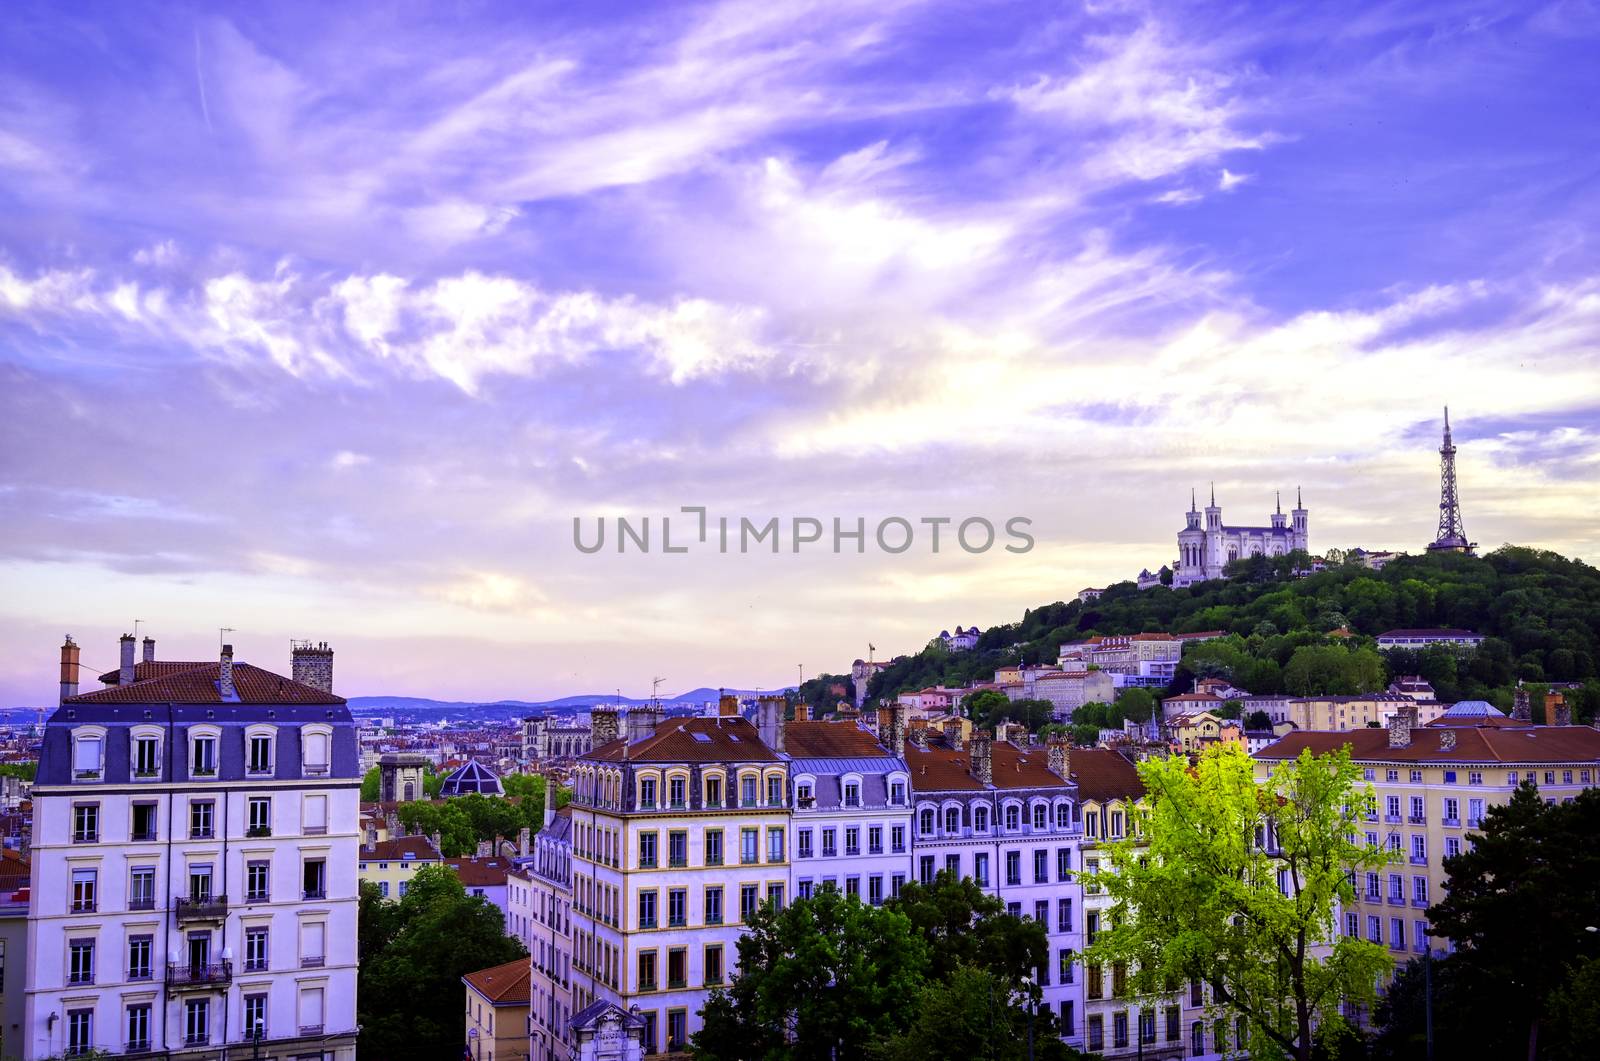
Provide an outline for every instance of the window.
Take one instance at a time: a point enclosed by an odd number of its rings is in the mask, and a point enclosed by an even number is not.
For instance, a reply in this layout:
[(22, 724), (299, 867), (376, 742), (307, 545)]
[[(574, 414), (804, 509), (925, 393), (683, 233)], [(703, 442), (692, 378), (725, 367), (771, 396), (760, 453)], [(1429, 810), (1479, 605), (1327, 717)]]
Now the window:
[(641, 1035), (643, 1053), (652, 1054), (656, 1052), (657, 1015), (655, 1011), (647, 1011), (643, 1014), (644, 1024)]
[(1405, 945), (1405, 921), (1400, 918), (1390, 918), (1390, 945), (1392, 949), (1404, 950)]
[(705, 800), (708, 806), (716, 807), (723, 805), (722, 784), (722, 777), (712, 776), (705, 780), (706, 795)]
[(639, 809), (654, 809), (657, 801), (656, 779), (647, 777), (639, 779)]
[(1009, 850), (1006, 854), (1006, 884), (1011, 885), (1021, 885), (1021, 869), (1020, 852)]
[(944, 833), (949, 834), (956, 834), (960, 832), (961, 811), (956, 807), (950, 807), (944, 809)]
[(330, 773), (330, 749), (331, 733), (321, 728), (313, 729), (309, 727), (302, 731), (303, 753), (303, 773), (313, 776), (324, 775)]
[(1057, 899), (1057, 932), (1071, 932), (1073, 920), (1072, 911), (1072, 899), (1067, 897)]
[(767, 777), (767, 795), (766, 804), (770, 807), (784, 806), (784, 787), (783, 778), (776, 776)]
[(1104, 993), (1103, 970), (1101, 966), (1095, 964), (1086, 966), (1086, 996), (1090, 999), (1101, 999)]
[(149, 935), (135, 935), (128, 938), (128, 980), (148, 980), (153, 978), (153, 937)]
[(959, 879), (960, 875), (960, 857), (959, 853), (953, 853), (947, 855), (945, 859), (945, 869), (951, 876)]
[(185, 1005), (185, 1021), (184, 1026), (185, 1046), (206, 1045), (209, 1040), (209, 1000), (202, 998), (188, 1000)]
[(94, 803), (79, 803), (73, 805), (73, 843), (97, 843), (99, 838), (99, 805)]
[(1129, 1044), (1129, 1026), (1128, 1015), (1126, 1011), (1118, 1011), (1113, 1016), (1113, 1046), (1117, 1048), (1126, 1048)]
[(86, 734), (75, 737), (73, 753), (74, 778), (78, 780), (98, 780), (102, 773), (102, 758), (103, 738), (98, 734)]
[(652, 929), (657, 927), (657, 892), (653, 890), (639, 891), (637, 898), (638, 908), (638, 928), (643, 929)]
[(307, 900), (322, 899), (326, 897), (326, 867), (323, 859), (311, 859), (305, 861), (303, 865), (303, 885), (304, 893), (303, 898)]
[(672, 1051), (681, 1051), (687, 1046), (687, 1012), (683, 1009), (674, 1009), (667, 1012), (667, 1050)]
[(784, 829), (780, 827), (769, 827), (767, 831), (767, 862), (772, 863), (780, 863), (784, 861)]
[(656, 868), (658, 861), (658, 854), (657, 850), (658, 834), (653, 831), (639, 833), (638, 839), (639, 861), (640, 868), (648, 869)]
[(722, 970), (722, 962), (723, 952), (720, 944), (706, 946), (703, 961), (703, 980), (707, 985), (721, 984), (723, 975)]
[(85, 985), (94, 983), (94, 939), (82, 939), (69, 941), (69, 961), (68, 984)]
[[(141, 736), (134, 740), (133, 770), (135, 778), (151, 778), (159, 775), (159, 739), (152, 736)], [(148, 1006), (146, 1010), (148, 1017)]]
[(682, 809), (686, 807), (686, 789), (687, 783), (685, 778), (680, 776), (669, 778), (669, 796), (670, 806), (674, 809)]
[(1049, 909), (1049, 905), (1048, 900), (1035, 900), (1034, 920), (1045, 926), (1045, 929), (1048, 933)]
[(905, 883), (905, 876), (902, 874), (894, 874), (891, 878), (891, 897), (899, 898)]
[[(784, 898), (784, 886), (780, 884), (769, 884), (767, 888), (767, 901), (778, 909), (782, 909)], [(850, 878), (855, 881), (855, 891), (850, 894), (859, 894), (859, 878)]]
[(974, 854), (974, 881), (981, 886), (987, 887), (989, 883), (989, 855), (983, 851)]
[(891, 783), (890, 790), (890, 797), (889, 801), (891, 805), (902, 806), (906, 803), (906, 783), (898, 780)]
[[(759, 830), (755, 828), (743, 828), (741, 832), (741, 864), (755, 864), (758, 860)], [(825, 844), (825, 854), (827, 853)]]
[(837, 853), (836, 839), (837, 834), (835, 829), (830, 828), (822, 830), (822, 857), (827, 858), (835, 857)]
[(1204, 1053), (1205, 1049), (1204, 1040), (1204, 1029), (1201, 1021), (1194, 1021), (1191, 1026), (1191, 1049), (1193, 1054), (1197, 1056)]
[(1070, 999), (1061, 1001), (1061, 1023), (1064, 1035), (1069, 1037), (1076, 1034), (1074, 1002)]
[(1468, 780), (1469, 785), (1483, 785), (1483, 773), (1480, 771), (1469, 771)]
[(245, 930), (245, 943), (244, 966), (246, 971), (265, 971), (269, 965), (268, 948), (269, 936), (267, 927), (250, 927)]
[(148, 1050), (150, 1046), (151, 1020), (151, 1005), (147, 1003), (130, 1004), (126, 1010), (126, 1048), (129, 1053)]
[(270, 890), (270, 862), (263, 860), (254, 860), (247, 863), (246, 870), (246, 902), (268, 902)]
[(246, 836), (251, 837), (271, 837), (272, 806), (270, 797), (251, 797), (248, 802), (247, 827)]
[(723, 862), (723, 834), (721, 829), (706, 831), (705, 838), (705, 860), (707, 866), (720, 866)]
[(1181, 1011), (1179, 1006), (1169, 1004), (1164, 1011), (1164, 1037), (1166, 1042), (1177, 1042), (1180, 1038)]
[(812, 858), (813, 853), (813, 847), (812, 843), (813, 833), (811, 829), (801, 829), (797, 835), (797, 846), (796, 857), (802, 859)]
[(1382, 940), (1382, 929), (1381, 918), (1375, 915), (1368, 915), (1367, 922), (1368, 938), (1370, 942), (1381, 944)]
[(1020, 829), (1021, 813), (1020, 808), (1016, 803), (1005, 807), (1005, 827), (1007, 831), (1016, 831)]
[(1447, 858), (1454, 857), (1460, 854), (1461, 850), (1461, 843), (1459, 838), (1455, 837), (1447, 837), (1445, 840), (1445, 855)]
[(877, 855), (883, 853), (883, 830), (881, 825), (875, 825), (868, 828), (868, 846), (869, 854)]
[(1092, 1051), (1099, 1051), (1104, 1049), (1104, 1030), (1103, 1026), (1104, 1018), (1102, 1014), (1091, 1014), (1086, 1019), (1088, 1042), (1088, 1048)]
[(212, 875), (211, 866), (207, 864), (197, 864), (191, 866), (189, 870), (189, 897), (191, 901), (196, 903), (209, 902), (212, 894)]
[(266, 1009), (267, 995), (258, 993), (244, 996), (244, 1018), (243, 1029), (246, 1039), (257, 1037), (266, 1038)]
[(1413, 903), (1426, 906), (1428, 902), (1428, 878), (1423, 875), (1414, 875), (1413, 880)]
[(740, 778), (740, 785), (741, 805), (746, 808), (755, 807), (757, 803), (757, 779), (753, 776), (747, 775)]
[(1058, 882), (1068, 882), (1070, 878), (1070, 848), (1059, 848), (1057, 852), (1057, 874), (1056, 878)]
[(883, 879), (881, 875), (873, 875), (868, 878), (868, 902), (875, 907), (881, 905), (884, 899), (883, 888)]
[(196, 777), (210, 777), (216, 775), (216, 753), (217, 739), (212, 736), (195, 736), (191, 743), (191, 776)]
[(326, 835), (328, 823), (328, 799), (327, 795), (306, 795), (303, 804), (303, 830), (306, 835)]
[(87, 1054), (93, 1047), (93, 1009), (74, 1009), (67, 1012), (67, 1055)]
[(307, 921), (300, 924), (300, 967), (305, 968), (319, 968), (325, 964), (326, 954), (326, 924), (319, 921)]
[(130, 840), (134, 842), (148, 842), (157, 840), (157, 804), (145, 802), (131, 804), (130, 833)]
[(190, 806), (190, 839), (211, 839), (214, 835), (214, 802), (208, 801), (191, 801)]
[(859, 827), (846, 827), (845, 832), (845, 856), (860, 856), (860, 832)]
[(686, 925), (687, 898), (686, 889), (680, 888), (669, 889), (668, 898), (668, 921), (669, 927), (682, 927)]
[(1048, 811), (1046, 806), (1042, 804), (1035, 804), (1032, 809), (1032, 820), (1033, 828), (1037, 831), (1044, 831), (1048, 825)]
[(800, 808), (809, 808), (813, 806), (815, 801), (814, 794), (814, 788), (811, 783), (807, 782), (797, 784), (797, 803)]
[(1058, 974), (1059, 982), (1064, 985), (1075, 983), (1075, 952), (1069, 948), (1062, 948), (1058, 954)]
[(687, 831), (675, 830), (669, 833), (669, 863), (671, 867), (679, 868), (687, 866)]
[(859, 808), (861, 804), (861, 785), (859, 781), (849, 781), (844, 784), (844, 806), (848, 808)]
[(323, 1033), (325, 1020), (324, 1011), (324, 989), (320, 987), (302, 987), (299, 992), (298, 1013), (299, 1034), (303, 1036), (312, 1035), (319, 1035)]
[(923, 836), (932, 836), (935, 829), (935, 811), (931, 808), (922, 808), (919, 813), (919, 833)]
[(907, 840), (905, 827), (901, 825), (894, 825), (891, 829), (892, 852), (897, 854), (906, 852), (906, 844)]
[(1459, 824), (1459, 800), (1452, 797), (1446, 797), (1443, 802), (1443, 816), (1446, 824)]
[(1060, 803), (1055, 808), (1056, 829), (1064, 831), (1070, 828), (1071, 812), (1070, 804), (1064, 803)]
[(756, 911), (759, 903), (759, 897), (758, 886), (753, 884), (745, 884), (740, 887), (740, 907), (741, 921), (748, 924)]
[(711, 886), (706, 888), (704, 898), (704, 917), (706, 925), (720, 925), (723, 921), (722, 905), (723, 895), (723, 889), (719, 886)]
[(1427, 861), (1427, 837), (1423, 834), (1414, 834), (1412, 838), (1411, 851), (1411, 862), (1424, 865)]
[(272, 740), (270, 736), (257, 734), (249, 737), (248, 743), (246, 771), (250, 774), (260, 775), (271, 773), (273, 761), (272, 750)]
[(1095, 911), (1086, 911), (1085, 918), (1085, 942), (1091, 944), (1095, 941), (1099, 930), (1099, 912)]
[(97, 869), (74, 869), (71, 876), (71, 912), (76, 913), (94, 913), (97, 907)]
[(1043, 848), (1033, 851), (1033, 879), (1036, 884), (1048, 883), (1049, 877), (1049, 852)]
[(989, 829), (989, 816), (990, 812), (988, 807), (981, 804), (973, 808), (972, 817), (974, 830), (978, 832), (987, 832)]

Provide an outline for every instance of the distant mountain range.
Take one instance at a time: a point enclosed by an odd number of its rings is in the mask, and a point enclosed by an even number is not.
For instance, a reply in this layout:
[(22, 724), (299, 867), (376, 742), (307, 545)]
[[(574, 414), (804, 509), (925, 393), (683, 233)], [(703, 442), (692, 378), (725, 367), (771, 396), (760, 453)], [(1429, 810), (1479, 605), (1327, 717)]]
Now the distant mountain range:
[[(400, 696), (360, 696), (347, 698), (349, 707), (353, 714), (366, 715), (402, 712), (438, 713), (506, 713), (543, 710), (572, 710), (613, 704), (626, 708), (649, 704), (649, 698), (620, 697), (614, 694), (580, 694), (542, 701), (531, 701), (512, 699), (492, 701), (452, 701)], [(685, 692), (660, 698), (662, 704), (714, 702), (723, 692), (744, 698), (764, 693), (781, 693), (787, 690), (750, 690), (701, 687)]]

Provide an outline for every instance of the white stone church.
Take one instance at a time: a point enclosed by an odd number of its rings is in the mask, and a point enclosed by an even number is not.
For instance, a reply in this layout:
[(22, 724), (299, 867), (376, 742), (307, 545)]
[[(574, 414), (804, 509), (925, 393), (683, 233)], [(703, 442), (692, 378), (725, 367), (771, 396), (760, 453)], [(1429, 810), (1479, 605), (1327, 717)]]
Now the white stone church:
[(1173, 586), (1177, 588), (1212, 579), (1222, 578), (1224, 566), (1231, 561), (1256, 555), (1274, 556), (1283, 555), (1295, 550), (1308, 551), (1308, 514), (1297, 492), (1297, 507), (1286, 517), (1279, 503), (1270, 518), (1270, 526), (1260, 527), (1225, 526), (1222, 521), (1221, 509), (1216, 503), (1213, 489), (1210, 504), (1203, 510), (1204, 522), (1192, 495), (1185, 528), (1178, 533), (1178, 558), (1173, 570)]

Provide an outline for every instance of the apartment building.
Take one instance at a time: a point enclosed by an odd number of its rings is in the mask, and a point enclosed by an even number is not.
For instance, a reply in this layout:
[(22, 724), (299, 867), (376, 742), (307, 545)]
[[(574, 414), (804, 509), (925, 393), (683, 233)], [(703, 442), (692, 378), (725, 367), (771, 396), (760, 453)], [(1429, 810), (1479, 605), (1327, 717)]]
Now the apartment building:
[(793, 794), (792, 894), (803, 898), (828, 885), (877, 906), (896, 893), (911, 873), (911, 827), (910, 776), (902, 753), (908, 710), (903, 704), (884, 710), (892, 715), (882, 741), (853, 721), (811, 721), (803, 704), (795, 721), (785, 724), (785, 748)]
[(517, 959), (511, 962), (466, 974), (462, 978), (465, 989), (465, 1058), (471, 1061), (529, 1061), (529, 1005), (530, 969), (526, 959)]
[(1391, 861), (1386, 870), (1365, 872), (1354, 882), (1358, 899), (1340, 914), (1343, 932), (1387, 945), (1402, 960), (1407, 953), (1447, 950), (1449, 942), (1430, 935), (1426, 909), (1445, 895), (1448, 880), (1442, 861), (1463, 849), (1491, 806), (1506, 803), (1518, 785), (1533, 782), (1547, 801), (1566, 800), (1600, 781), (1600, 731), (1584, 726), (1560, 725), (1540, 726), (1507, 717), (1484, 701), (1464, 701), (1453, 706), (1431, 725), (1419, 728), (1411, 711), (1395, 710), (1386, 728), (1364, 728), (1342, 733), (1294, 732), (1255, 755), (1262, 773), (1308, 749), (1319, 755), (1346, 746), (1376, 793), (1377, 805), (1365, 828), (1366, 842), (1389, 850)]
[(759, 727), (737, 714), (738, 702), (726, 696), (716, 717), (662, 719), (659, 710), (638, 707), (629, 712), (626, 733), (620, 733), (615, 713), (596, 710), (591, 721), (595, 749), (575, 762), (572, 799), (574, 960), (573, 1005), (582, 1011), (596, 1000), (610, 1000), (628, 1011), (638, 1006), (646, 1052), (682, 1050), (699, 1024), (698, 1013), (712, 988), (728, 981), (741, 928), (763, 901), (786, 902), (791, 874), (789, 770), (782, 756), (784, 698), (763, 698), (758, 708)]
[(552, 799), (546, 803), (543, 829), (533, 838), (533, 855), (507, 877), (511, 920), (523, 930), (520, 937), (529, 950), (531, 967), (529, 1000), (530, 1057), (536, 1061), (567, 1061), (576, 1045), (570, 1023), (577, 1007), (573, 1006), (573, 877), (572, 818), (570, 806), (555, 811)]
[(970, 878), (1003, 901), (1009, 912), (1038, 919), (1046, 928), (1051, 961), (1036, 972), (1046, 1003), (1060, 1019), (1066, 1040), (1082, 1047), (1082, 989), (1077, 982), (1076, 955), (1082, 950), (1081, 889), (1074, 878), (1081, 861), (1074, 852), (1082, 835), (1075, 785), (1068, 779), (1068, 743), (1055, 741), (1046, 748), (1024, 748), (978, 731), (968, 745), (952, 742), (948, 736), (930, 737), (926, 729), (913, 729), (904, 750), (912, 785), (914, 876), (927, 884), (941, 871)]
[(230, 646), (211, 662), (158, 661), (149, 638), (138, 662), (133, 637), (122, 638), (122, 667), (104, 677), (106, 688), (78, 694), (76, 644), (62, 646), (62, 703), (46, 725), (37, 783), (28, 944), (31, 962), (23, 1029), (23, 1057), (38, 1058), (99, 1050), (118, 1054), (150, 1051), (181, 1059), (213, 1058), (230, 1045), (238, 1056), (258, 1043), (264, 1057), (354, 1060), (356, 1031), (357, 823), (360, 778), (355, 730), (344, 700), (331, 692), (332, 652), (326, 645), (296, 644), (292, 679), (235, 660)]
[(359, 851), (358, 876), (361, 881), (375, 884), (384, 899), (399, 899), (405, 895), (412, 880), (423, 867), (442, 865), (442, 857), (434, 839), (420, 835), (409, 835), (378, 839), (376, 824), (366, 825), (366, 834)]
[(1382, 727), (1397, 709), (1408, 707), (1415, 711), (1416, 702), (1404, 694), (1383, 692), (1352, 695), (1330, 695), (1292, 698), (1288, 704), (1287, 720), (1301, 730), (1344, 731), (1370, 727)]

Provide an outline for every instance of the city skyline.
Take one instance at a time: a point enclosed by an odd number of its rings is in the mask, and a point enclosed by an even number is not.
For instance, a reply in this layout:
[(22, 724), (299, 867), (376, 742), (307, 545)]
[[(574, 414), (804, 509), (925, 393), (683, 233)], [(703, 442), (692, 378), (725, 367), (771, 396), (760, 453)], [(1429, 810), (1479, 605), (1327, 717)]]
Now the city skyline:
[[(336, 692), (477, 700), (703, 685), (780, 686), (867, 655), (915, 651), (940, 629), (1016, 621), (1023, 610), (1172, 563), (1190, 492), (1213, 483), (1228, 522), (1259, 522), (1298, 485), (1312, 514), (1311, 548), (1424, 549), (1438, 524), (1440, 407), (1450, 404), (1465, 525), (1484, 553), (1508, 541), (1592, 559), (1600, 545), (1600, 270), (1594, 258), (1600, 133), (1581, 103), (1597, 92), (1595, 13), (1577, 6), (1412, 5), (1313, 15), (1247, 6), (1225, 16), (1201, 7), (763, 3), (571, 10), (467, 5), (450, 17), (280, 6), (65, 13), (51, 4), (18, 5), (0, 57), (0, 638), (0, 706), (52, 704), (61, 634), (72, 632), (96, 674), (138, 618), (165, 658), (213, 659), (223, 626), (242, 660), (282, 670), (292, 637), (333, 643)], [(573, 518), (670, 513), (687, 504), (750, 517), (1027, 516), (1038, 544), (1027, 554), (585, 556), (571, 546)]]

